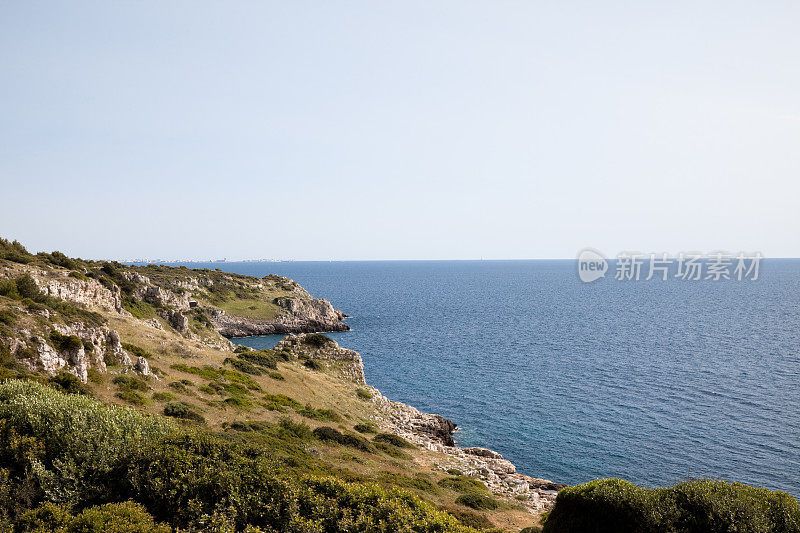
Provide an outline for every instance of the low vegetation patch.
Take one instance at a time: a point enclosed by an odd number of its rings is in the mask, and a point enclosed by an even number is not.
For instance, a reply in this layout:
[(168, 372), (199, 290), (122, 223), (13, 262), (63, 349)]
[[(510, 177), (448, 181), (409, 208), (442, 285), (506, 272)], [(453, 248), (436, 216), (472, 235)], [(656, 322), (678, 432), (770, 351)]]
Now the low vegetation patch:
[(442, 478), (438, 483), (439, 486), (463, 493), (487, 493), (488, 491), (485, 485), (478, 480), (472, 478), (461, 476)]
[(363, 423), (359, 423), (354, 426), (354, 430), (360, 433), (368, 434), (373, 433), (377, 433), (377, 427), (375, 423), (371, 422), (365, 422)]
[(646, 489), (619, 479), (604, 479), (566, 488), (559, 492), (555, 505), (544, 524), (544, 533), (556, 533), (592, 531), (599, 532), (633, 531), (698, 532), (710, 533), (725, 532), (751, 532), (755, 533), (800, 532), (800, 508), (797, 501), (786, 493), (715, 480), (696, 480), (683, 482), (668, 488)]
[(373, 396), (371, 392), (367, 390), (362, 388), (357, 388), (356, 393), (357, 397), (364, 400), (368, 400), (372, 399)]
[(500, 503), (495, 499), (487, 495), (475, 493), (467, 493), (469, 494), (464, 494), (455, 499), (455, 503), (469, 507), (478, 510), (494, 510), (500, 508)]
[(296, 411), (303, 416), (315, 420), (329, 422), (341, 422), (342, 418), (339, 414), (332, 410), (328, 409), (317, 409), (313, 408), (309, 405), (304, 406), (306, 407)]
[(400, 448), (414, 448), (415, 446), (411, 443), (403, 438), (393, 434), (387, 433), (381, 433), (374, 436), (373, 439), (374, 442), (381, 442)]
[(374, 448), (365, 438), (352, 434), (344, 434), (333, 428), (326, 426), (320, 426), (312, 432), (314, 436), (323, 441), (342, 445), (354, 448), (366, 452), (374, 452)]
[(315, 348), (321, 348), (328, 345), (333, 343), (333, 340), (326, 336), (322, 334), (315, 333), (305, 335), (302, 342), (307, 345), (311, 346)]
[(196, 410), (194, 406), (183, 402), (171, 402), (164, 405), (163, 413), (165, 416), (189, 420), (202, 423), (204, 422), (204, 418)]

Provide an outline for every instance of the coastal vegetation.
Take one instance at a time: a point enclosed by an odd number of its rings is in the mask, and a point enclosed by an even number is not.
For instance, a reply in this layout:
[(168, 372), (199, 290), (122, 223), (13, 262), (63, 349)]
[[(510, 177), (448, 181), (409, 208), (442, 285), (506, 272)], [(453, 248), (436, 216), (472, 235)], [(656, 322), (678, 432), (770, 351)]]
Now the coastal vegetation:
[(679, 533), (702, 532), (711, 533), (734, 532), (761, 533), (800, 533), (800, 511), (797, 500), (782, 492), (715, 480), (693, 480), (682, 482), (668, 488), (646, 489), (620, 479), (604, 479), (566, 488), (559, 493), (554, 507), (544, 524), (544, 533), (612, 532), (622, 531)]

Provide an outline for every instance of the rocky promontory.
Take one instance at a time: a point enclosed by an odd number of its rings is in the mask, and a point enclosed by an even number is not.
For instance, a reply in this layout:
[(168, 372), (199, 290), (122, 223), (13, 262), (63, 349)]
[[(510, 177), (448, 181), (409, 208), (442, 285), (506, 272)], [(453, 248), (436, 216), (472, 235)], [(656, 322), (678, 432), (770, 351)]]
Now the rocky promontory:
[(343, 321), (344, 316), (342, 312), (335, 309), (327, 300), (311, 298), (307, 299), (283, 297), (273, 300), (274, 304), (286, 312), (268, 320), (230, 315), (224, 309), (208, 308), (208, 315), (212, 323), (219, 333), (226, 337), (238, 337), (273, 334), (305, 333), (339, 331), (346, 331), (350, 329)]

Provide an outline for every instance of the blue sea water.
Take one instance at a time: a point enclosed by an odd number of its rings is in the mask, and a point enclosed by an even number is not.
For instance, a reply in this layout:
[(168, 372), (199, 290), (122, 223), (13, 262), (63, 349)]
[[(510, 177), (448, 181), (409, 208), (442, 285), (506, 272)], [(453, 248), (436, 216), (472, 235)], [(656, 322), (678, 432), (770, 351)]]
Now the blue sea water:
[[(348, 314), (352, 331), (332, 334), (341, 345), (361, 352), (368, 381), (392, 398), (450, 418), (459, 425), (458, 443), (493, 448), (516, 464), (520, 472), (571, 484), (614, 475), (648, 486), (667, 485), (688, 477), (715, 477), (783, 490), (800, 497), (800, 260), (764, 260), (757, 281), (614, 281), (613, 275), (589, 284), (579, 281), (575, 261), (312, 262), (191, 264), (258, 276), (273, 273), (294, 278), (316, 297), (324, 297)], [(256, 347), (272, 346), (278, 338), (262, 337), (238, 341)]]

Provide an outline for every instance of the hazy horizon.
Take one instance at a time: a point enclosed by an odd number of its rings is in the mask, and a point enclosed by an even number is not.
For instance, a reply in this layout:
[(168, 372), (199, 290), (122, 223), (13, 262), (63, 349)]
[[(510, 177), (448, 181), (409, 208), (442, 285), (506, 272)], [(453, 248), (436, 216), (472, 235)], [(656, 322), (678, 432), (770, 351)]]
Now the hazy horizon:
[(405, 260), (573, 258), (587, 246), (613, 256), (624, 250), (675, 254), (687, 251), (761, 252), (766, 257), (800, 257), (800, 98), (800, 4), (789, 2), (749, 5), (686, 2), (622, 4), (446, 1), (294, 3), (134, 2), (27, 2), (0, 5), (0, 124), (1, 237), (19, 240), (33, 251), (57, 249), (84, 258), (257, 258), (311, 260)]

